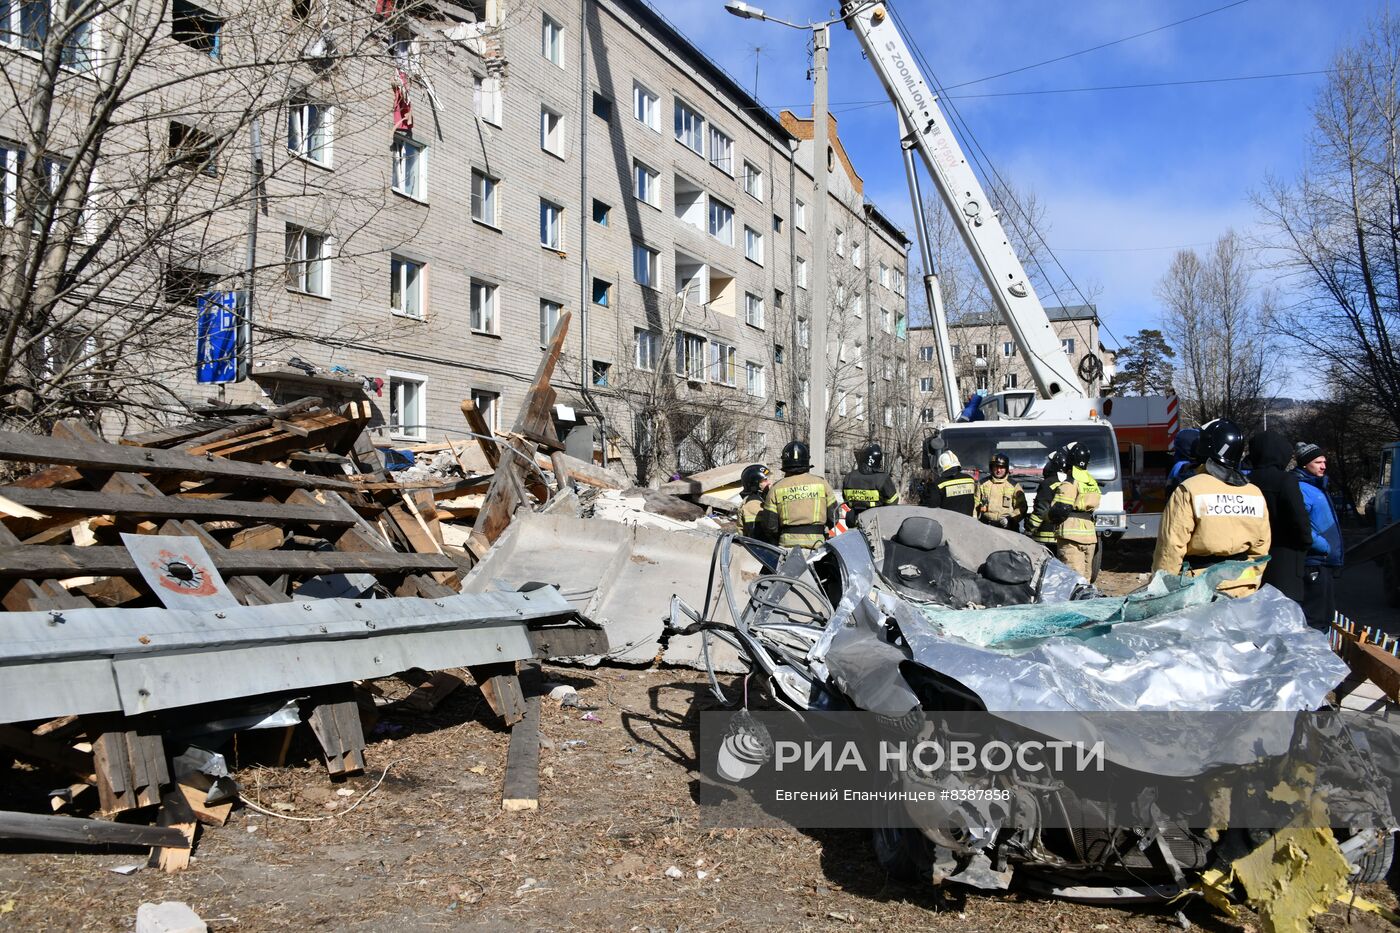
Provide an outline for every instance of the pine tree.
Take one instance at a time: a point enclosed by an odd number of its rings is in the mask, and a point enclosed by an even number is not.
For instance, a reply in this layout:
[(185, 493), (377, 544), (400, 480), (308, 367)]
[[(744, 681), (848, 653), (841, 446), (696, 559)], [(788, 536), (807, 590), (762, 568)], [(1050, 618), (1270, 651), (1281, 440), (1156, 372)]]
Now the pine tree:
[(1161, 331), (1154, 329), (1143, 329), (1127, 341), (1116, 357), (1116, 374), (1106, 391), (1112, 395), (1133, 395), (1142, 396), (1164, 394), (1172, 390), (1174, 367), (1170, 361), (1177, 355), (1166, 341)]

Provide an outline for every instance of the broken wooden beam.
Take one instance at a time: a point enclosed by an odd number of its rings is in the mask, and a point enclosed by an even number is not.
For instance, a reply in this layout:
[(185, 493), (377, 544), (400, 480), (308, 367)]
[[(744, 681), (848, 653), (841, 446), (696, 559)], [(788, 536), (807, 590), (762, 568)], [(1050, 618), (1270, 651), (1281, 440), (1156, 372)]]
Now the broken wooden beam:
[(188, 840), (180, 830), (174, 827), (141, 825), (61, 816), (53, 816), (0, 810), (0, 838), (33, 840), (88, 845), (103, 845), (188, 847)]
[(461, 401), (461, 410), (481, 450), (492, 471), (498, 467), (501, 455), (497, 443), (489, 438), (494, 438), (495, 434), (474, 402), (469, 399)]
[(538, 809), (539, 787), (539, 735), (541, 706), (539, 667), (527, 664), (521, 673), (521, 680), (527, 693), (523, 717), (512, 726), (502, 787), (502, 810), (510, 812)]
[[(449, 555), (375, 552), (226, 550), (209, 556), (224, 575), (368, 573), (457, 572), (459, 564)], [(120, 575), (128, 577), (139, 574), (134, 560), (124, 547), (99, 545), (88, 547), (30, 546), (0, 547), (0, 578), (64, 578), (80, 576)]]
[(365, 743), (358, 707), (351, 684), (343, 684), (318, 691), (313, 701), (315, 705), (307, 720), (322, 747), (329, 774), (333, 777), (362, 773), (365, 769), (364, 749)]
[(8, 487), (1, 497), (30, 508), (41, 510), (50, 514), (72, 512), (90, 515), (112, 514), (130, 518), (215, 520), (226, 519), (241, 519), (288, 524), (326, 524), (340, 526), (351, 524), (343, 516), (325, 507), (207, 498), (186, 499), (175, 496), (109, 493), (67, 489), (28, 489)]

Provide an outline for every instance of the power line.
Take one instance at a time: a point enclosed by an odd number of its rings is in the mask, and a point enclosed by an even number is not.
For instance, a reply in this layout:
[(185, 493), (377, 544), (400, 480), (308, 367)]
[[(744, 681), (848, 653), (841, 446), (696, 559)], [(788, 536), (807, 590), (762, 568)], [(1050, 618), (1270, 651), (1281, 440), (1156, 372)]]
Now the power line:
[(1019, 73), (1072, 58), (1178, 26), (1242, 5), (1250, 0), (1234, 0), (1234, 2), (1179, 20), (1073, 52), (984, 77), (963, 82), (946, 87), (945, 90), (951, 90)]
[(1038, 89), (1002, 92), (990, 92), (939, 97), (943, 100), (950, 100), (1061, 94), (1200, 85), (1322, 75), (1333, 73), (1329, 69), (1305, 71), (1195, 79), (1185, 79), (1171, 81), (1045, 89)]

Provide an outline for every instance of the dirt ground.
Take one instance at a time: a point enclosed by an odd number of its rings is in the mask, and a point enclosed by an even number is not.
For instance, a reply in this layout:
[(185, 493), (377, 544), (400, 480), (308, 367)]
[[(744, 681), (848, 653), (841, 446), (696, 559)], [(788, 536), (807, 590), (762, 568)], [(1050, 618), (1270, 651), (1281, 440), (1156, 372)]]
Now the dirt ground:
[[(1179, 930), (1171, 909), (1089, 907), (1016, 894), (991, 896), (893, 882), (876, 865), (866, 832), (852, 831), (709, 830), (703, 827), (695, 800), (695, 715), (710, 702), (702, 674), (690, 670), (545, 667), (545, 680), (574, 685), (600, 722), (546, 699), (542, 716), (541, 799), (539, 812), (502, 813), (500, 791), (508, 739), (473, 686), (460, 689), (431, 714), (388, 714), (370, 732), (369, 773), (337, 785), (328, 780), (309, 734), (298, 737), (290, 767), (270, 768), (255, 762), (269, 751), (246, 744), (228, 752), (246, 796), (288, 817), (316, 818), (347, 810), (388, 770), (381, 786), (343, 817), (303, 823), (236, 809), (225, 827), (203, 828), (192, 867), (174, 876), (143, 868), (128, 876), (111, 870), (144, 862), (144, 851), (69, 851), (15, 846), (0, 850), (0, 930), (130, 930), (142, 901), (183, 900), (219, 931), (305, 930), (400, 931), (447, 929), (690, 931), (772, 929), (909, 931), (944, 928), (1001, 933)], [(1186, 906), (1188, 920), (1210, 933), (1256, 929), (1255, 919), (1228, 920), (1197, 902)], [(1336, 908), (1317, 922), (1321, 931), (1391, 929), (1372, 917)], [(0, 775), (0, 805), (45, 788), (18, 768)], [(1131, 566), (1107, 571), (1104, 589), (1133, 589), (1138, 571)], [(1390, 886), (1371, 885), (1363, 893), (1394, 908)]]

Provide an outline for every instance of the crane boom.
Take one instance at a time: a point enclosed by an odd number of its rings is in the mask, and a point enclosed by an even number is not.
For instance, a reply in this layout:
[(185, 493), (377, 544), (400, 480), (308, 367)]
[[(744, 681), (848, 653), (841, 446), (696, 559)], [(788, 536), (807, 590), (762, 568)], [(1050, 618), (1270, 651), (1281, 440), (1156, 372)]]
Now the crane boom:
[[(1010, 329), (1042, 398), (1084, 399), (1086, 394), (1053, 326), (982, 187), (941, 110), (932, 87), (926, 82), (884, 3), (847, 2), (843, 11), (845, 22), (855, 34), (900, 115), (903, 126), (910, 129), (904, 140), (905, 146), (918, 151), (993, 298), (999, 312)], [(923, 208), (915, 203), (915, 213)]]

